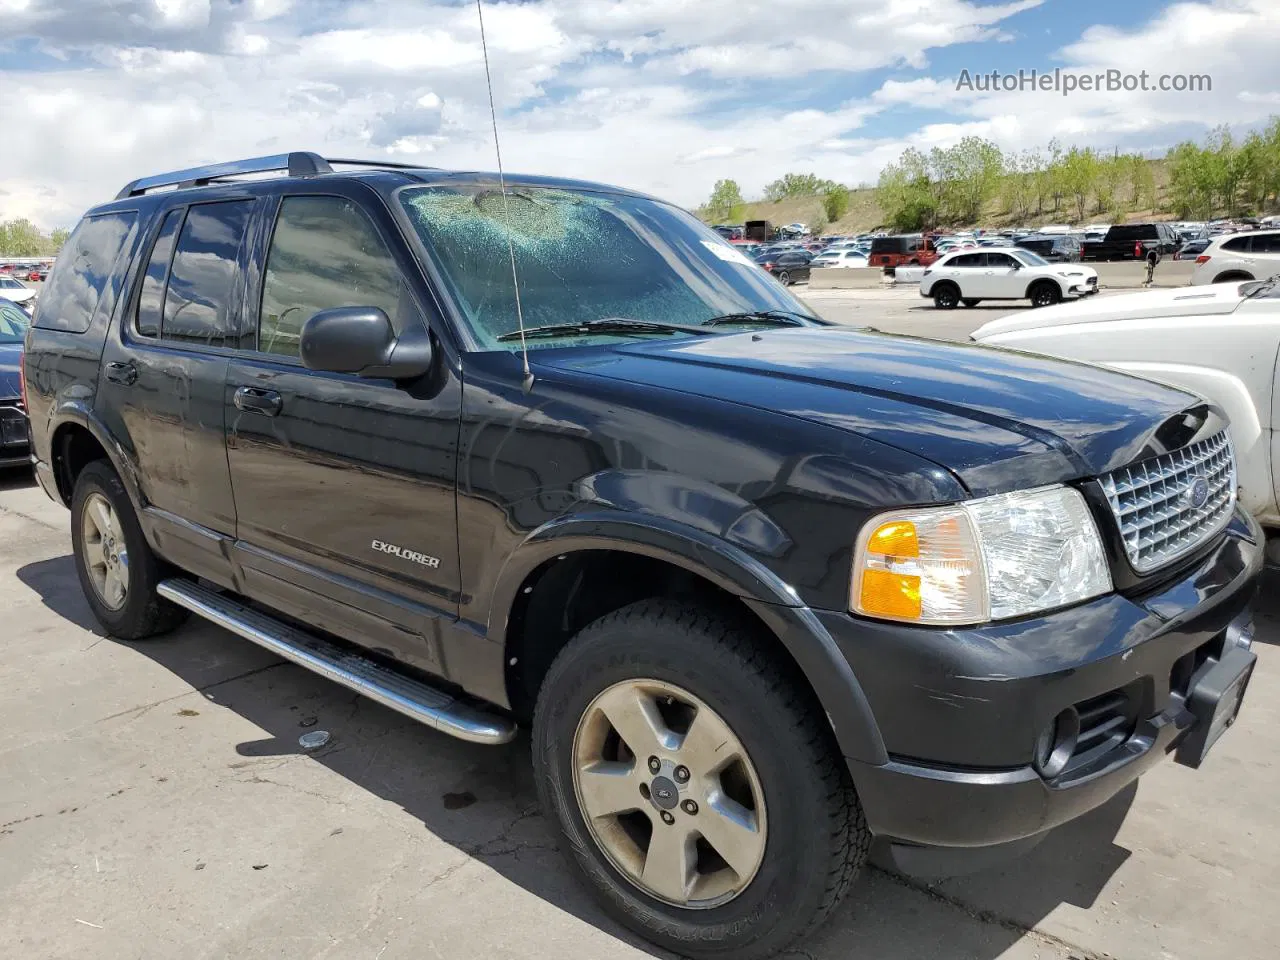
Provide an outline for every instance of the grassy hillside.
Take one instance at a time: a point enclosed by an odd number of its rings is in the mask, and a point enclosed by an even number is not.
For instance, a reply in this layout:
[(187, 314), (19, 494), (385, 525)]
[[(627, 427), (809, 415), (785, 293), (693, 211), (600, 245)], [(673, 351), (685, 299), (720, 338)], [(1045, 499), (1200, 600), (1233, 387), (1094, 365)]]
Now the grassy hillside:
[[(764, 219), (778, 225), (794, 222), (801, 222), (810, 225), (825, 219), (820, 197), (787, 198), (779, 202), (755, 201), (746, 203), (744, 220)], [(1051, 223), (1076, 223), (1075, 206), (1071, 199), (1064, 196), (1056, 212), (1050, 199), (1042, 216), (1033, 215), (1021, 222), (1005, 210), (1002, 199), (997, 196), (986, 204), (983, 216), (978, 223), (959, 225), (955, 228), (1024, 226), (1033, 227)], [(823, 234), (856, 234), (885, 228), (885, 215), (876, 201), (874, 188), (851, 190), (849, 212), (838, 221), (823, 228)], [(1155, 219), (1171, 219), (1172, 215), (1165, 208), (1169, 179), (1167, 162), (1162, 159), (1150, 160), (1156, 191), (1156, 209), (1132, 209), (1124, 215), (1124, 222), (1138, 222)], [(1111, 217), (1096, 213), (1091, 203), (1085, 218), (1086, 223), (1110, 221)], [(704, 211), (698, 213), (708, 220)]]

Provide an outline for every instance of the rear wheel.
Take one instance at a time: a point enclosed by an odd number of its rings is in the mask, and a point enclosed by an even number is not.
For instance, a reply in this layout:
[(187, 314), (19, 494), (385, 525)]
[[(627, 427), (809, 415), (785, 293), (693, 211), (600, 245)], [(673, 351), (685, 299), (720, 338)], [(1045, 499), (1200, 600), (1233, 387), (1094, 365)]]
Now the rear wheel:
[(1062, 299), (1062, 293), (1060, 287), (1055, 283), (1047, 280), (1036, 283), (1029, 292), (1029, 298), (1033, 307), (1042, 307), (1049, 306), (1059, 303)]
[(161, 563), (147, 544), (129, 496), (117, 474), (105, 460), (88, 463), (77, 477), (71, 505), (73, 549), (82, 589), (95, 616), (109, 634), (127, 640), (138, 640), (170, 630), (185, 619), (186, 611), (159, 597), (155, 589), (165, 573)]
[(977, 306), (982, 301), (978, 298), (963, 298), (962, 302), (965, 307), (970, 308)]
[(1214, 283), (1237, 282), (1243, 282), (1255, 280), (1253, 276), (1244, 272), (1236, 271), (1234, 272), (1225, 272), (1214, 278)]
[(824, 718), (784, 665), (776, 661), (746, 625), (733, 618), (674, 601), (655, 599), (633, 604), (588, 626), (558, 655), (539, 693), (533, 728), (534, 757), (541, 800), (562, 828), (562, 846), (572, 867), (617, 920), (669, 950), (691, 957), (762, 958), (780, 952), (818, 926), (840, 899), (866, 857), (870, 837), (847, 773)]
[(933, 290), (933, 298), (937, 309), (947, 310), (954, 309), (960, 301), (960, 290), (954, 283), (944, 282), (935, 286)]
[(789, 285), (791, 280), (789, 272), (785, 270), (781, 270), (775, 275), (780, 283), (785, 286)]

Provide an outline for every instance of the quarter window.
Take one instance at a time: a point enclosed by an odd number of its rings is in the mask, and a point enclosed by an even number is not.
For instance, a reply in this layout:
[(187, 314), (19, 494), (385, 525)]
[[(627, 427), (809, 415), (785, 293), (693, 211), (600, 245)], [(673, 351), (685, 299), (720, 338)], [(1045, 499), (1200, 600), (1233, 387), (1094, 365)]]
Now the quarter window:
[(35, 327), (79, 333), (86, 332), (101, 298), (103, 311), (113, 309), (119, 278), (109, 285), (113, 264), (134, 235), (137, 217), (133, 210), (85, 217), (64, 245), (37, 310)]
[(1252, 239), (1251, 252), (1255, 254), (1263, 253), (1268, 254), (1280, 254), (1280, 234), (1272, 233), (1260, 233), (1253, 235)]
[(165, 295), (161, 334), (164, 339), (210, 346), (224, 346), (236, 327), (238, 312), (232, 302), (239, 276), (238, 256), (249, 222), (253, 201), (244, 200), (194, 205), (190, 208), (178, 238)]
[(298, 357), (301, 328), (318, 311), (340, 307), (371, 306), (384, 310), (399, 333), (402, 286), (395, 262), (367, 216), (352, 201), (343, 198), (295, 196), (283, 199), (268, 256), (264, 279), (258, 347), (263, 352)]

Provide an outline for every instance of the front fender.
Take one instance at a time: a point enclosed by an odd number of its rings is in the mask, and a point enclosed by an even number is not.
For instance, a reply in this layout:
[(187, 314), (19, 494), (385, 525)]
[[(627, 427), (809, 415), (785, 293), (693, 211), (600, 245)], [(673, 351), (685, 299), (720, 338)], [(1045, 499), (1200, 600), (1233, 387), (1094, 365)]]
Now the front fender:
[(723, 539), (664, 517), (611, 510), (599, 510), (556, 518), (531, 533), (508, 558), (498, 579), (492, 602), (488, 637), (500, 644), (507, 633), (508, 619), (518, 594), (528, 576), (542, 564), (557, 556), (582, 550), (624, 551), (661, 560), (688, 570), (741, 599), (761, 619), (794, 659), (817, 697), (831, 725), (843, 755), (872, 765), (888, 761), (871, 709), (850, 665), (813, 612), (802, 603), (795, 590), (754, 557)]

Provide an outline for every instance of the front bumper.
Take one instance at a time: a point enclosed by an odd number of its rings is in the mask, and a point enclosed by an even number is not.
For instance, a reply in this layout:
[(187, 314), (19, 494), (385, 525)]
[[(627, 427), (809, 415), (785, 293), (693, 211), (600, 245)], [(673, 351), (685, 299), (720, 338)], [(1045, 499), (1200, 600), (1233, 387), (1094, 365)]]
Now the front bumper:
[(29, 423), (25, 412), (18, 401), (0, 400), (0, 468), (29, 465), (31, 452)]
[[(1228, 687), (1242, 670), (1245, 682), (1254, 657), (1243, 644), (1252, 631), (1251, 608), (1264, 562), (1264, 539), (1255, 522), (1240, 513), (1221, 542), (1174, 581), (1141, 598), (1112, 594), (1073, 608), (1022, 621), (964, 629), (930, 629), (869, 621), (827, 611), (819, 616), (851, 665), (866, 695), (889, 756), (888, 764), (873, 765), (851, 760), (850, 769), (872, 831), (882, 839), (923, 847), (976, 848), (1010, 844), (1035, 836), (1102, 805), (1175, 748), (1184, 762), (1198, 764), (1210, 722), (1201, 703), (1207, 691)], [(1037, 736), (1065, 712), (1080, 707), (1079, 718), (1091, 715), (1100, 705), (1113, 707), (1097, 715), (1100, 734), (1060, 771), (1037, 769)], [(1243, 681), (1230, 690), (1231, 697), (1243, 693)], [(1214, 719), (1214, 735), (1229, 720)]]

